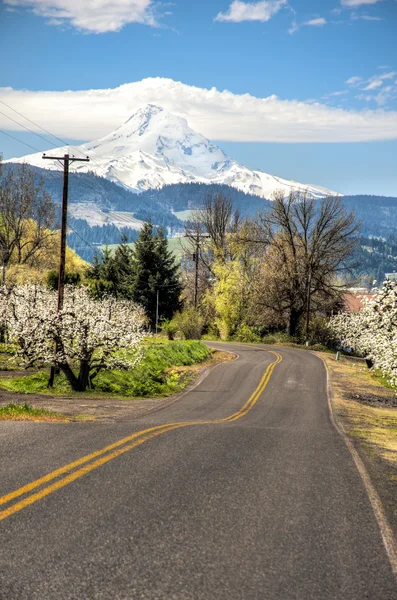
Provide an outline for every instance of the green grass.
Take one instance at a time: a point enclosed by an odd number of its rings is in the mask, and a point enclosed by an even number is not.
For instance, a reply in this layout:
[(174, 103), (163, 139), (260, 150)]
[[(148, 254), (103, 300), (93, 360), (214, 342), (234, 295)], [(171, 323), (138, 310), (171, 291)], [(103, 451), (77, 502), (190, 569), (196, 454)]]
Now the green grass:
[(69, 419), (65, 416), (46, 409), (40, 409), (34, 408), (26, 402), (22, 405), (10, 403), (0, 408), (0, 420), (20, 420), (43, 421), (66, 421)]
[(14, 345), (8, 344), (0, 343), (0, 371), (10, 371), (17, 370), (21, 368), (18, 364), (15, 359), (15, 353), (17, 349)]
[(192, 217), (193, 217), (199, 213), (199, 211), (195, 210), (186, 210), (182, 211), (178, 211), (174, 213), (177, 218), (183, 221), (187, 221), (192, 219)]
[[(134, 369), (126, 371), (120, 370), (104, 371), (98, 375), (94, 382), (95, 389), (88, 390), (80, 395), (101, 395), (124, 398), (131, 397), (165, 397), (178, 392), (188, 385), (194, 376), (193, 370), (183, 368), (201, 363), (210, 358), (211, 354), (210, 349), (199, 341), (157, 341), (151, 341), (146, 343), (144, 351), (144, 358)], [(48, 381), (48, 371), (42, 371), (30, 376), (0, 379), (0, 387), (12, 392), (17, 392), (25, 394), (75, 395), (71, 390), (66, 378), (62, 375), (56, 377), (55, 386), (50, 391), (47, 387)]]

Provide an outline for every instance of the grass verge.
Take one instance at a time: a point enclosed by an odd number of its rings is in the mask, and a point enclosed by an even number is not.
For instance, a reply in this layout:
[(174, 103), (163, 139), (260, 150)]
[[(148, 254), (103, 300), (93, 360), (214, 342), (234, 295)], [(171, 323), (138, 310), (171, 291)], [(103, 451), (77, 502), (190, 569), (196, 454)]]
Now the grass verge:
[(363, 443), (368, 453), (386, 460), (397, 467), (397, 397), (395, 393), (383, 380), (379, 375), (368, 370), (365, 364), (346, 360), (342, 358), (338, 361), (331, 355), (324, 353), (320, 353), (327, 365), (331, 379), (334, 394), (333, 401), (335, 411), (337, 416), (342, 422), (347, 433), (352, 437)]
[(47, 422), (66, 422), (70, 420), (67, 416), (45, 409), (34, 408), (27, 403), (20, 405), (12, 403), (7, 404), (7, 405), (0, 407), (0, 421), (24, 421)]
[(28, 376), (0, 379), (0, 387), (9, 391), (24, 394), (39, 394), (64, 397), (77, 396), (107, 397), (118, 398), (167, 397), (179, 392), (192, 382), (199, 369), (213, 357), (210, 349), (199, 341), (173, 341), (149, 341), (145, 346), (144, 358), (134, 369), (126, 371), (117, 370), (105, 371), (99, 374), (94, 383), (95, 388), (82, 393), (73, 393), (68, 383), (63, 375), (57, 377), (54, 389), (47, 389), (48, 379), (48, 371), (41, 371), (33, 375)]

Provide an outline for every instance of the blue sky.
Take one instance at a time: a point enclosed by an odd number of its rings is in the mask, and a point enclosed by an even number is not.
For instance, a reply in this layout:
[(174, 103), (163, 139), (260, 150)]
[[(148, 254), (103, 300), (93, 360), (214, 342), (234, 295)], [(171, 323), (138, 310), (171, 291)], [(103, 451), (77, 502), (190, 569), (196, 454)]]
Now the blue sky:
[[(397, 2), (393, 0), (275, 0), (252, 2), (225, 0), (177, 0), (161, 2), (146, 0), (114, 0), (105, 4), (95, 0), (6, 0), (0, 3), (0, 50), (2, 58), (0, 99), (63, 139), (83, 141), (105, 134), (107, 122), (110, 130), (119, 124), (116, 115), (133, 110), (135, 87), (113, 92), (122, 86), (149, 78), (165, 78), (165, 94), (170, 110), (175, 96), (170, 80), (184, 84), (175, 103), (176, 112), (186, 115), (191, 125), (215, 141), (234, 158), (250, 166), (291, 179), (323, 185), (345, 193), (374, 193), (397, 196), (397, 43)], [(21, 118), (1, 104), (0, 129), (42, 150), (46, 142), (21, 129), (7, 117)], [(96, 127), (88, 103), (78, 104), (79, 95), (61, 93), (69, 90), (76, 93), (91, 90), (91, 102), (109, 92), (109, 108)], [(0, 148), (5, 158), (27, 154), (31, 149), (0, 133)], [(190, 87), (230, 92), (229, 96), (217, 96), (211, 110), (211, 94), (207, 91), (202, 105), (189, 106), (192, 97), (201, 95)], [(142, 85), (139, 89), (139, 99), (151, 101), (152, 86)], [(245, 93), (252, 121), (247, 128), (242, 117)]]

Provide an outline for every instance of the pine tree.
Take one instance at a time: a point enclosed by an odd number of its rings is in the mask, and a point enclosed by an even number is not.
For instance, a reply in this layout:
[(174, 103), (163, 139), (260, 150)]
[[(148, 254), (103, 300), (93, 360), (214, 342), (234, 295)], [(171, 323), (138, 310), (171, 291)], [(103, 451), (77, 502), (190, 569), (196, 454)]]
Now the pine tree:
[(155, 233), (152, 222), (146, 222), (141, 230), (133, 250), (134, 276), (132, 288), (132, 299), (144, 308), (148, 317), (150, 325), (154, 328), (156, 320), (157, 293), (159, 300), (159, 320), (171, 318), (180, 307), (179, 297), (182, 289), (179, 279), (179, 266), (175, 264), (175, 260), (168, 248), (167, 240), (162, 229)]
[(124, 233), (121, 238), (121, 243), (117, 248), (114, 255), (114, 268), (117, 275), (116, 287), (118, 296), (127, 299), (132, 299), (132, 291), (134, 276), (133, 249), (128, 244), (128, 238)]
[(157, 257), (158, 279), (161, 283), (159, 289), (159, 320), (166, 319), (171, 319), (176, 311), (180, 309), (182, 305), (180, 298), (183, 289), (180, 280), (180, 267), (175, 261), (175, 257), (168, 248), (168, 242), (163, 229), (159, 229), (155, 236), (155, 240)]

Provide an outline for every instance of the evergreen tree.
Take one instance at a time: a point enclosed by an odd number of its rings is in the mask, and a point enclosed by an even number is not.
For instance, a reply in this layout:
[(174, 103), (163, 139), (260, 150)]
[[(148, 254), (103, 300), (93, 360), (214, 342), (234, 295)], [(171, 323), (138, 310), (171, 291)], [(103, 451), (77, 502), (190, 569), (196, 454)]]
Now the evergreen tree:
[(176, 311), (183, 307), (180, 298), (183, 288), (180, 281), (180, 266), (175, 261), (175, 257), (168, 248), (168, 242), (163, 229), (159, 229), (155, 235), (156, 253), (158, 258), (157, 262), (158, 278), (160, 282), (159, 295), (159, 320), (166, 319), (171, 319)]
[(132, 293), (134, 274), (133, 250), (128, 244), (128, 238), (124, 233), (121, 238), (121, 242), (115, 252), (113, 260), (114, 264), (114, 269), (117, 274), (116, 286), (117, 294), (120, 298), (131, 299), (132, 297)]
[(139, 237), (135, 244), (133, 252), (134, 270), (134, 278), (132, 288), (132, 298), (144, 308), (148, 317), (150, 325), (154, 328), (156, 321), (157, 294), (159, 299), (159, 320), (172, 318), (173, 314), (181, 307), (179, 299), (182, 287), (179, 281), (179, 266), (175, 264), (175, 260), (168, 248), (167, 240), (162, 229), (155, 233), (152, 222), (146, 222), (140, 232)]

